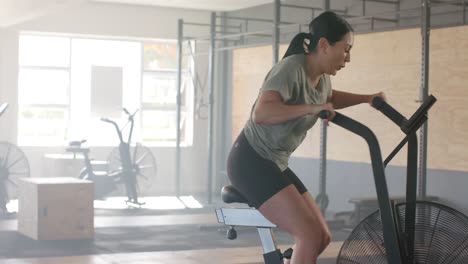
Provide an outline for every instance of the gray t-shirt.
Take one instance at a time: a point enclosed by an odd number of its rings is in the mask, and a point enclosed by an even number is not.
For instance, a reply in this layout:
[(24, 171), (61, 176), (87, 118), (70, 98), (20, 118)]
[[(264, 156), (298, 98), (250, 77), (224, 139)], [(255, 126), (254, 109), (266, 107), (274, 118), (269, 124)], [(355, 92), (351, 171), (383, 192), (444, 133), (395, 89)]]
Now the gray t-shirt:
[[(282, 60), (272, 68), (266, 77), (260, 91), (276, 91), (280, 94), (287, 105), (315, 104), (321, 104), (326, 103), (332, 94), (331, 84), (329, 75), (323, 74), (320, 78), (319, 84), (314, 88), (306, 73), (305, 64), (305, 55), (299, 54), (290, 56)], [(254, 105), (251, 111), (250, 117), (244, 128), (244, 132), (248, 141), (258, 154), (264, 158), (274, 161), (283, 172), (288, 166), (288, 159), (304, 139), (308, 131), (317, 121), (317, 116), (308, 115), (279, 124), (273, 125), (257, 124), (252, 120)]]

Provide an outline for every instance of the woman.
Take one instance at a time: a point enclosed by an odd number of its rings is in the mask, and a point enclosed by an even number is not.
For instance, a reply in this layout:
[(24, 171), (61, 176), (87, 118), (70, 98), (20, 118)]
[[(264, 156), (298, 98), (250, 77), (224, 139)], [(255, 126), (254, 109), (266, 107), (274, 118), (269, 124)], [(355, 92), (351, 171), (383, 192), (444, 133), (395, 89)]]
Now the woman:
[(295, 241), (294, 250), (290, 264), (315, 264), (318, 257), (331, 241), (331, 235), (325, 220), (313, 198), (298, 177), (288, 167), (288, 159), (305, 137), (307, 132), (316, 122), (320, 111), (325, 110), (330, 113), (330, 120), (335, 116), (334, 110), (362, 103), (370, 103), (375, 96), (383, 97), (383, 93), (363, 95), (332, 90), (329, 75), (334, 75), (350, 61), (350, 52), (353, 45), (353, 29), (346, 21), (333, 12), (324, 12), (310, 22), (310, 33), (299, 33), (292, 41), (283, 59), (271, 69), (265, 79), (251, 113), (250, 118), (231, 149), (228, 161), (228, 175), (232, 183), (249, 201), (255, 207), (268, 219), (293, 236)]

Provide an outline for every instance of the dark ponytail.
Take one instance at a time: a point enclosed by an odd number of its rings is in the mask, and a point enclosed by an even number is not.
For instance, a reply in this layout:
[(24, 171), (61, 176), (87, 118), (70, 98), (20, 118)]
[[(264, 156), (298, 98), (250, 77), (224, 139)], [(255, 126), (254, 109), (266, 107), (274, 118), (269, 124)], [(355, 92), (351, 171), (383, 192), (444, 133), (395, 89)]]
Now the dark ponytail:
[(298, 54), (305, 54), (310, 52), (310, 51), (314, 50), (318, 42), (319, 38), (309, 33), (300, 32), (292, 40), (283, 58), (285, 58), (291, 55)]
[(309, 29), (310, 33), (299, 33), (293, 38), (283, 58), (296, 54), (304, 54), (316, 51), (317, 44), (320, 38), (325, 38), (332, 45), (341, 40), (348, 32), (352, 32), (354, 31), (350, 24), (344, 19), (335, 13), (330, 11), (327, 11), (322, 13), (311, 21), (309, 25)]

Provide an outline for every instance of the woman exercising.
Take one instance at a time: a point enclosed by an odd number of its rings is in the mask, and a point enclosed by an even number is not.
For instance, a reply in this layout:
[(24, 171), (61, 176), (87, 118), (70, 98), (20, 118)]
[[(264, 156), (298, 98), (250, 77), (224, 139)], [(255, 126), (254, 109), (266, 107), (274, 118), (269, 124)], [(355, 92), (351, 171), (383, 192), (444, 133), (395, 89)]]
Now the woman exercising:
[(228, 160), (228, 175), (233, 186), (249, 200), (250, 204), (259, 210), (267, 219), (292, 235), (295, 241), (294, 250), (290, 264), (315, 264), (318, 257), (331, 242), (331, 235), (325, 220), (313, 198), (301, 181), (288, 166), (289, 157), (304, 139), (308, 130), (316, 123), (320, 111), (325, 110), (330, 113), (329, 120), (335, 116), (334, 110), (363, 103), (371, 103), (375, 96), (385, 97), (383, 93), (371, 94), (354, 94), (332, 89), (329, 75), (334, 75), (350, 61), (350, 51), (353, 45), (353, 30), (349, 23), (335, 13), (326, 11), (310, 22), (310, 33), (300, 33), (294, 37), (281, 61), (273, 67), (267, 75), (261, 88), (257, 99), (252, 108), (249, 120), (233, 145)]

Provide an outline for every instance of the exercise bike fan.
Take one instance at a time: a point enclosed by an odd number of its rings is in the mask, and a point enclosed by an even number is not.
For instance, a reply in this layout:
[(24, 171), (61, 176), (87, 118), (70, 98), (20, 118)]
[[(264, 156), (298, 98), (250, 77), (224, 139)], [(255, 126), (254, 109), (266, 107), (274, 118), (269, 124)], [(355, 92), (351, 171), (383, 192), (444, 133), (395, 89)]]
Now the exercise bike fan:
[[(149, 148), (137, 143), (137, 144), (130, 146), (130, 152), (133, 169), (135, 171), (137, 180), (137, 190), (139, 196), (151, 196), (151, 188), (156, 179), (157, 173), (157, 167), (156, 160), (154, 156)], [(123, 168), (122, 167), (122, 160), (120, 156), (119, 148), (115, 147), (111, 152), (108, 157), (108, 167), (109, 173), (121, 172)], [(125, 193), (122, 186), (117, 188), (115, 194), (121, 194)]]
[[(455, 209), (436, 203), (424, 201), (418, 201), (416, 205), (414, 247), (414, 261), (410, 264), (464, 264), (468, 263), (468, 217)], [(380, 215), (380, 211), (376, 211), (360, 222), (344, 242), (337, 259), (337, 264), (392, 264), (387, 262), (385, 248), (383, 242), (383, 228)], [(405, 227), (405, 214), (406, 202), (396, 205), (395, 213), (400, 234), (404, 233)], [(404, 241), (400, 241), (400, 245), (405, 245)], [(405, 236), (401, 234), (400, 239), (402, 240)]]
[(18, 182), (20, 178), (25, 178), (30, 176), (30, 170), (29, 163), (24, 153), (20, 148), (15, 145), (8, 142), (0, 142), (0, 211), (6, 210), (6, 204), (11, 200), (17, 198), (17, 192)]

